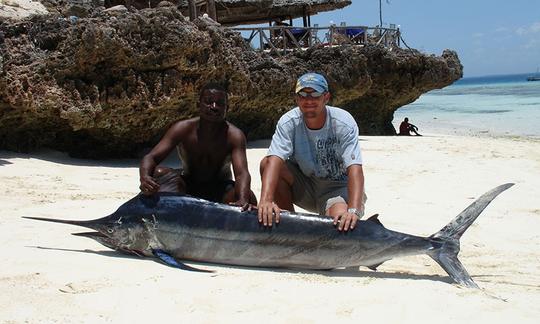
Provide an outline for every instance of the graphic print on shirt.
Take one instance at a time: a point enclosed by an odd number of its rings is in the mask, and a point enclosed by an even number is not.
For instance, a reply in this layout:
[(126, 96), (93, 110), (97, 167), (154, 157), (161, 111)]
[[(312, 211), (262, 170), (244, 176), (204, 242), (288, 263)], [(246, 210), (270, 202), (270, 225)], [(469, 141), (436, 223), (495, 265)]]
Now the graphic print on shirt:
[(328, 180), (345, 180), (346, 176), (343, 172), (343, 166), (344, 164), (341, 158), (340, 159), (341, 154), (338, 150), (340, 144), (336, 135), (331, 132), (325, 132), (324, 136), (315, 136), (312, 143), (316, 169), (316, 177)]

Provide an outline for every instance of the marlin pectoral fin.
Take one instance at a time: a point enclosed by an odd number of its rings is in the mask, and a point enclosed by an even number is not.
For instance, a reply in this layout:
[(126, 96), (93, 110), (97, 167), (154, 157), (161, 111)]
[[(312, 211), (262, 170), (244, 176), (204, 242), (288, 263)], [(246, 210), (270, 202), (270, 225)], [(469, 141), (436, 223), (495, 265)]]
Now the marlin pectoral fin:
[(372, 270), (375, 271), (377, 271), (377, 267), (378, 267), (385, 262), (382, 262), (368, 266), (367, 267)]
[(170, 266), (184, 270), (199, 272), (205, 272), (210, 273), (214, 271), (198, 269), (197, 268), (191, 267), (183, 263), (178, 261), (170, 255), (169, 254), (162, 250), (152, 250), (152, 253), (158, 258), (166, 264)]

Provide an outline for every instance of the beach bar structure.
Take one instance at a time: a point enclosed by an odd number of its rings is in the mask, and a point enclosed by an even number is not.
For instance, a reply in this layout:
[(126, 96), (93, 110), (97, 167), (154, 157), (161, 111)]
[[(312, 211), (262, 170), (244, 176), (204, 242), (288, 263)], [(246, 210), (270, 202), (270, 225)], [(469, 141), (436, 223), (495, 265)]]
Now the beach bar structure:
[[(341, 22), (339, 25), (321, 26), (311, 24), (311, 16), (319, 13), (343, 8), (351, 4), (352, 0), (177, 0), (176, 4), (181, 11), (192, 20), (202, 16), (209, 18), (221, 26), (241, 33), (244, 38), (254, 49), (261, 50), (273, 51), (279, 54), (289, 51), (303, 49), (315, 46), (335, 46), (348, 44), (362, 46), (368, 44), (381, 44), (387, 47), (399, 47), (401, 38), (399, 28), (392, 24), (387, 27), (358, 25), (346, 26), (345, 22)], [(157, 0), (125, 0), (126, 5), (141, 7), (157, 5)], [(293, 19), (302, 18), (302, 26), (293, 26)], [(110, 5), (122, 0), (105, 0)], [(260, 25), (256, 27), (244, 27), (240, 25)], [(73, 1), (89, 1), (87, 0), (69, 0)], [(269, 26), (259, 26), (265, 24)]]
[[(400, 46), (400, 30), (391, 24), (388, 28), (356, 25), (348, 26), (343, 22), (339, 25), (321, 26), (311, 24), (311, 16), (321, 12), (330, 11), (343, 8), (351, 4), (351, 0), (181, 0), (181, 8), (192, 17), (198, 17), (204, 13), (224, 27), (240, 32), (253, 48), (260, 50), (276, 51), (280, 53), (317, 46), (331, 46), (349, 44), (355, 45), (376, 44), (381, 44), (388, 47)], [(240, 27), (247, 24), (268, 24), (268, 27)], [(302, 18), (302, 26), (292, 26), (295, 18)]]
[(312, 27), (277, 26), (265, 27), (235, 27), (230, 29), (240, 32), (248, 32), (249, 36), (244, 39), (255, 49), (262, 50), (276, 51), (281, 53), (293, 50), (298, 50), (316, 46), (362, 45), (371, 44), (380, 44), (390, 48), (396, 47), (400, 47), (401, 34), (399, 29), (392, 25), (388, 28), (361, 26), (347, 26), (343, 24), (339, 26), (333, 25), (322, 27), (316, 25)]

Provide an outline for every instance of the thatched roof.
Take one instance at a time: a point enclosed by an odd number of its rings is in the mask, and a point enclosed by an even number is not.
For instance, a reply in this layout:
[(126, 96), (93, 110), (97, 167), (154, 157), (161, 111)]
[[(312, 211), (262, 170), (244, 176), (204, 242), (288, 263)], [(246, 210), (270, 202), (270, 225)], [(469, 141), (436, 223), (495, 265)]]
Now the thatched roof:
[[(351, 4), (351, 0), (215, 0), (218, 20), (222, 25), (232, 25), (262, 23), (280, 19), (284, 20), (301, 17), (305, 15), (313, 15), (322, 12), (343, 8)], [(180, 7), (187, 9), (187, 0), (182, 0)], [(197, 2), (205, 3), (205, 1), (198, 0)]]

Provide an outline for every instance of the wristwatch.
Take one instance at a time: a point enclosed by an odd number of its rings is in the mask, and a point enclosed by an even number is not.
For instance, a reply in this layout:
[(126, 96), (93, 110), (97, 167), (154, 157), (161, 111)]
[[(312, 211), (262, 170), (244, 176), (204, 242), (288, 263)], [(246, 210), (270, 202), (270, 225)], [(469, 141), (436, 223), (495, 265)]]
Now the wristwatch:
[(348, 213), (352, 213), (356, 215), (359, 218), (363, 217), (362, 216), (361, 212), (356, 208), (348, 208), (347, 211)]

